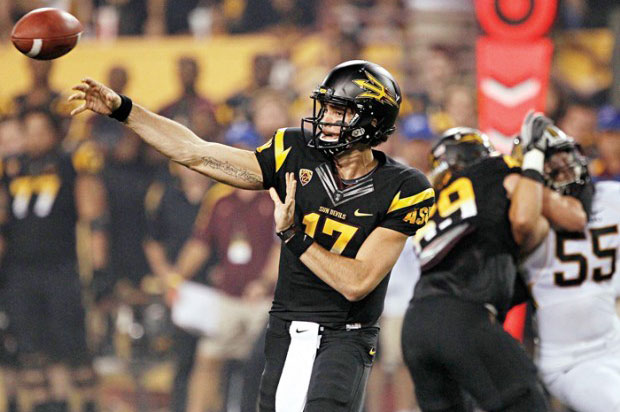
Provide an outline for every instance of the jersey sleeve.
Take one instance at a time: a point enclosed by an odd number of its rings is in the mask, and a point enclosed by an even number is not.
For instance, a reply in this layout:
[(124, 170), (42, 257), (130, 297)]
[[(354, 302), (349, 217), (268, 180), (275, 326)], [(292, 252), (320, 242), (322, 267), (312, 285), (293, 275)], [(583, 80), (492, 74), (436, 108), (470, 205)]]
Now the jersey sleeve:
[(278, 189), (280, 184), (283, 180), (278, 178), (285, 171), (283, 167), (292, 149), (291, 141), (291, 137), (287, 136), (286, 132), (286, 128), (280, 128), (268, 142), (256, 149), (255, 153), (262, 171), (263, 182), (263, 186), (266, 190), (271, 187)]
[(379, 225), (380, 226), (400, 232), (408, 236), (413, 236), (417, 230), (426, 224), (435, 201), (435, 193), (428, 180), (423, 174), (419, 173), (404, 181), (390, 203), (386, 215)]

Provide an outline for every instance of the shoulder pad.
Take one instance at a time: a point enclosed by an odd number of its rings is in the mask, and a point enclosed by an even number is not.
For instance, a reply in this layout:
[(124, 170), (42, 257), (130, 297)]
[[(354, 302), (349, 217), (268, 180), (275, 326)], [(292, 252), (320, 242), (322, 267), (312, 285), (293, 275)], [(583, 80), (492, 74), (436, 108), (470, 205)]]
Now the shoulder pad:
[[(291, 136), (287, 128), (281, 128), (276, 131), (271, 139), (267, 142), (255, 150), (259, 153), (273, 146), (274, 155), (275, 159), (275, 172), (278, 172), (284, 163), (292, 147), (289, 142)], [(288, 145), (285, 145), (285, 136), (287, 141)]]

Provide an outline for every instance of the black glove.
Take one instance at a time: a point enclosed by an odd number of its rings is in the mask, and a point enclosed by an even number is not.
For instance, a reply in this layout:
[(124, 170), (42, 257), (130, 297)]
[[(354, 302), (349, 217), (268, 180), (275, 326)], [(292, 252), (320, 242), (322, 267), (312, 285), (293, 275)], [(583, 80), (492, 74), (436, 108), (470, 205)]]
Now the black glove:
[(549, 135), (546, 131), (548, 127), (553, 125), (552, 121), (541, 113), (530, 111), (526, 116), (521, 127), (521, 137), (524, 148), (524, 152), (522, 168), (522, 176), (526, 177), (542, 184), (544, 184), (543, 172), (546, 152), (549, 144)]

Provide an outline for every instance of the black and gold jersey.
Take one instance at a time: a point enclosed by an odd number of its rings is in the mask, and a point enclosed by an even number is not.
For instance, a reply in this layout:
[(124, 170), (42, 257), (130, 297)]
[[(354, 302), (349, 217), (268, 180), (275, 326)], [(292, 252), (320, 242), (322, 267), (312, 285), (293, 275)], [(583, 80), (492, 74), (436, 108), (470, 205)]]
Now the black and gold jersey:
[(14, 264), (32, 266), (71, 261), (76, 260), (76, 231), (77, 213), (75, 197), (75, 181), (78, 173), (96, 173), (102, 168), (102, 158), (93, 146), (86, 144), (79, 148), (71, 155), (56, 149), (37, 159), (24, 155), (5, 159), (3, 163), (1, 184), (7, 198), (4, 214), (5, 216), (2, 233), (6, 241), (6, 250), (2, 265), (10, 265)]
[(453, 175), (439, 192), (428, 223), (416, 236), (420, 249), (420, 258), (422, 265), (422, 275), (415, 289), (414, 299), (437, 295), (454, 295), (470, 301), (493, 304), (499, 311), (510, 302), (516, 273), (516, 260), (519, 249), (513, 238), (508, 214), (510, 202), (503, 184), (505, 177), (512, 173), (521, 173), (515, 161), (508, 156), (488, 158)]
[[(425, 224), (434, 201), (434, 192), (425, 176), (421, 172), (398, 163), (379, 151), (372, 151), (379, 164), (373, 172), (349, 185), (343, 185), (334, 169), (332, 161), (320, 151), (310, 147), (298, 128), (279, 129), (270, 141), (257, 149), (256, 153), (262, 172), (265, 188), (274, 187), (283, 200), (286, 192), (285, 172), (294, 172), (297, 182), (295, 224), (300, 227), (320, 245), (333, 253), (354, 258), (364, 241), (376, 227), (383, 227), (409, 235)], [(357, 302), (351, 302), (316, 276), (286, 248), (282, 246), (278, 281), (271, 313), (283, 319), (312, 321), (323, 324), (342, 325), (352, 323), (370, 325), (376, 322), (382, 311), (389, 275), (368, 296)]]

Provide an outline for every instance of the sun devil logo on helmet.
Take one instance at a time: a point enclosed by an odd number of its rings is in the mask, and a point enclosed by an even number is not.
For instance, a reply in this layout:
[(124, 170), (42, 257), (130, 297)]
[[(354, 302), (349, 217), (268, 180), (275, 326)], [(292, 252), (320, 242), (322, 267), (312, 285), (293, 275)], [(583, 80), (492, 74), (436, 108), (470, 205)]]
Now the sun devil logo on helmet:
[(395, 107), (399, 107), (397, 100), (392, 96), (390, 94), (386, 88), (380, 81), (365, 70), (364, 72), (368, 79), (358, 79), (353, 81), (357, 86), (367, 91), (356, 96), (356, 98), (372, 98), (382, 103), (387, 103)]

